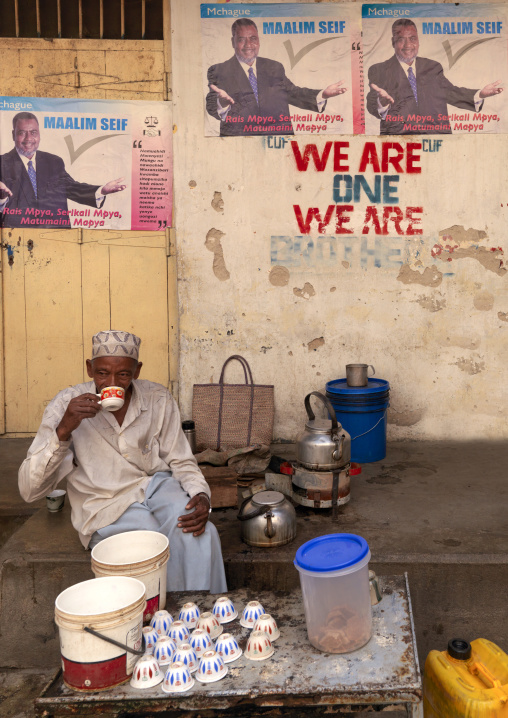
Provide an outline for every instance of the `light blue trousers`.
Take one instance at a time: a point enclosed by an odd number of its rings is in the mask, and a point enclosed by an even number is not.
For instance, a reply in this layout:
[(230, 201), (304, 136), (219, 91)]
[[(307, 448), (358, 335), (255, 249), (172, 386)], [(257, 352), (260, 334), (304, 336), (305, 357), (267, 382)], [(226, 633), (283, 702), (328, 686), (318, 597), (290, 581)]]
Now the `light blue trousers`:
[(145, 493), (145, 500), (141, 503), (135, 502), (113, 523), (96, 531), (92, 536), (89, 546), (90, 550), (102, 540), (119, 533), (140, 530), (148, 530), (160, 532), (169, 538), (170, 557), (167, 566), (167, 591), (208, 590), (212, 593), (227, 593), (227, 587), (219, 537), (216, 528), (211, 522), (207, 522), (204, 533), (195, 538), (191, 533), (184, 533), (177, 525), (179, 516), (189, 513), (185, 508), (190, 499), (178, 481), (172, 477), (171, 472), (158, 472), (151, 479)]

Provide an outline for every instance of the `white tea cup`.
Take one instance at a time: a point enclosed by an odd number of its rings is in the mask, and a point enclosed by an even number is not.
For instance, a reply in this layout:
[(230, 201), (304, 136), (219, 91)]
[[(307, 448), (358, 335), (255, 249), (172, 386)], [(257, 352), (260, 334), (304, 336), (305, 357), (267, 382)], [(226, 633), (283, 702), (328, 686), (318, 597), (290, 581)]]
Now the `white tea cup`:
[(59, 512), (63, 508), (65, 501), (66, 490), (55, 490), (46, 496), (46, 503), (48, 511), (53, 512)]

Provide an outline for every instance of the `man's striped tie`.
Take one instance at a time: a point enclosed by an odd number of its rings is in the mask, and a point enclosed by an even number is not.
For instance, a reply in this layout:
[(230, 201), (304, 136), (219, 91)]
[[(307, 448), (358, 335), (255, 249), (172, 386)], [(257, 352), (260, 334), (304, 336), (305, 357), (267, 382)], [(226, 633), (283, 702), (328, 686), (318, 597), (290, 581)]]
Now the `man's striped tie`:
[(36, 173), (32, 163), (32, 160), (28, 160), (28, 173), (35, 195), (36, 199), (37, 197), (37, 186)]
[(258, 95), (258, 87), (257, 80), (256, 76), (252, 67), (250, 67), (248, 72), (249, 80), (250, 83), (254, 93), (257, 104), (259, 104)]
[(413, 71), (411, 67), (412, 66), (409, 66), (408, 71), (408, 77), (414, 96), (416, 101), (418, 102), (417, 90), (416, 79)]

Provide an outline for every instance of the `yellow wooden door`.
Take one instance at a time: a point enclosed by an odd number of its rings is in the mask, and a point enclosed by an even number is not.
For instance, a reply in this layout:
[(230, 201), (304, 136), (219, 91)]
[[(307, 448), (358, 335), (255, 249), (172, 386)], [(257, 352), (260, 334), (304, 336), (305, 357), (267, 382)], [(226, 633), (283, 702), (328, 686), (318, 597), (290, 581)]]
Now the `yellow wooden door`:
[[(0, 375), (0, 434), (7, 436), (36, 433), (45, 406), (59, 389), (86, 380), (85, 359), (90, 357), (91, 337), (97, 331), (110, 328), (131, 331), (141, 336), (142, 376), (176, 389), (176, 366), (169, 360), (176, 356), (177, 317), (174, 257), (169, 257), (169, 242), (165, 232), (140, 232), (34, 228), (18, 230), (3, 228), (1, 232), (2, 305), (0, 333), (3, 350), (2, 371)], [(3, 41), (0, 69), (0, 95), (15, 96), (168, 100), (168, 47), (160, 41), (41, 40), (17, 38)]]
[(83, 350), (81, 296), (80, 248), (77, 239), (77, 231), (24, 229), (3, 231), (2, 256), (4, 339), (5, 432), (26, 433), (36, 431), (45, 405), (59, 389), (81, 380), (83, 375)]
[[(82, 260), (83, 312), (83, 333), (85, 341), (104, 326), (131, 331), (142, 338), (140, 359), (143, 363), (141, 378), (148, 378), (169, 387), (169, 358), (168, 278), (165, 235), (157, 232), (106, 232), (89, 230), (83, 233)], [(87, 348), (91, 346), (89, 338)]]

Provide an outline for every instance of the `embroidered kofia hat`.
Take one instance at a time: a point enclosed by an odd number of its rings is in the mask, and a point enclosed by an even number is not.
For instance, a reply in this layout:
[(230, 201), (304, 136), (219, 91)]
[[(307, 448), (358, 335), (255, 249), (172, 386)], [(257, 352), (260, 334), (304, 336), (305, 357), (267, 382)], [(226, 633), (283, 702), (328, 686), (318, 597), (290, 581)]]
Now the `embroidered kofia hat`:
[(139, 347), (141, 343), (141, 339), (135, 335), (128, 332), (115, 330), (101, 331), (92, 337), (92, 359), (105, 356), (120, 357), (120, 358), (127, 357), (138, 360), (139, 352)]

